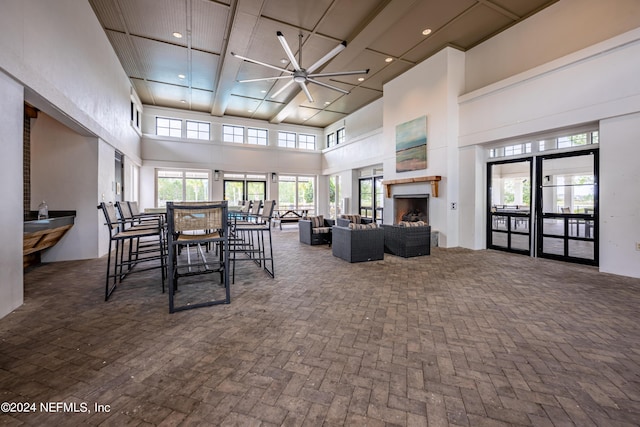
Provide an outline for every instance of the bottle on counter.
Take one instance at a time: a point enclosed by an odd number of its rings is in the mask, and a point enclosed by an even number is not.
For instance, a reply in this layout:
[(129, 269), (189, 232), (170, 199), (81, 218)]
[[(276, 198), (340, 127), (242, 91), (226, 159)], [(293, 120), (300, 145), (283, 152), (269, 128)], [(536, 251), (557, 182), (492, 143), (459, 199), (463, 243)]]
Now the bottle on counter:
[(48, 206), (44, 200), (39, 204), (38, 209), (38, 220), (44, 219), (48, 219), (49, 215), (48, 210)]

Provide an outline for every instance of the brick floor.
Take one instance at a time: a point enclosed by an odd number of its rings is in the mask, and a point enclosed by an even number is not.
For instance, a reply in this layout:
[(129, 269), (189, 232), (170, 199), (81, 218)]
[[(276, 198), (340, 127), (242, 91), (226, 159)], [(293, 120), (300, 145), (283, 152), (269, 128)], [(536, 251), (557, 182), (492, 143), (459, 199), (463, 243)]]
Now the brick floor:
[[(93, 425), (354, 426), (636, 426), (640, 425), (640, 280), (599, 273), (594, 268), (490, 251), (434, 248), (431, 256), (407, 259), (386, 255), (384, 260), (351, 265), (332, 256), (330, 247), (300, 245), (294, 226), (274, 231), (276, 277), (272, 279), (251, 263), (239, 263), (231, 304), (169, 314), (167, 295), (161, 293), (158, 270), (128, 277), (106, 303), (102, 300), (105, 259), (39, 265), (25, 274), (25, 304), (0, 321), (0, 402), (58, 402), (86, 404), (90, 413), (0, 413), (0, 425)], [(94, 404), (110, 405), (97, 413)]]

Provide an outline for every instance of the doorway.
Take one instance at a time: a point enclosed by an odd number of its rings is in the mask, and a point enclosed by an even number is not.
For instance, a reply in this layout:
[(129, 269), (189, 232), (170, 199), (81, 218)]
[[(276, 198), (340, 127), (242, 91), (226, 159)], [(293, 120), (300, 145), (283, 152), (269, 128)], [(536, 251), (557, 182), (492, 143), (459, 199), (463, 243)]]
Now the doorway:
[(539, 257), (598, 266), (598, 149), (549, 154), (542, 154), (530, 158), (498, 161), (487, 164), (487, 248)]
[(223, 193), (224, 200), (228, 201), (230, 206), (240, 206), (244, 200), (266, 200), (266, 181), (239, 180), (225, 179), (224, 182), (224, 195)]
[(537, 256), (597, 266), (599, 262), (598, 251), (599, 222), (598, 195), (598, 150), (590, 150), (571, 153), (537, 156), (536, 163), (538, 188), (536, 218), (537, 216)]
[(124, 177), (125, 173), (124, 168), (124, 156), (121, 152), (115, 151), (115, 180), (114, 184), (115, 186), (114, 190), (115, 196), (115, 201), (124, 201), (123, 196)]
[(531, 254), (531, 224), (532, 162), (532, 158), (526, 159), (511, 160), (489, 163), (487, 168), (488, 176), (487, 182), (488, 186), (487, 192), (488, 208), (487, 243), (488, 248), (529, 255)]

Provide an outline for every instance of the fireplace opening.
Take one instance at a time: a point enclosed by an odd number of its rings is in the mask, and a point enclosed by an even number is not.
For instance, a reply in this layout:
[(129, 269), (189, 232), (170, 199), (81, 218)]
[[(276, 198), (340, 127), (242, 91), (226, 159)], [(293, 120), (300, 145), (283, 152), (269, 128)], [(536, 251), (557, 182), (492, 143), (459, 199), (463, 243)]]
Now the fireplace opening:
[(394, 225), (402, 221), (408, 221), (413, 222), (418, 221), (422, 221), (429, 223), (429, 194), (422, 194), (420, 195), (410, 195), (394, 196)]

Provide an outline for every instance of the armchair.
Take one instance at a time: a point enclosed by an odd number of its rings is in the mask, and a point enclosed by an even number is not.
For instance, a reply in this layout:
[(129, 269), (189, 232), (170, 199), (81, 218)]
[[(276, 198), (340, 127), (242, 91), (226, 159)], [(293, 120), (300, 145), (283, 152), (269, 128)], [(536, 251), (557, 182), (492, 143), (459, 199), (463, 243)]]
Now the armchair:
[(374, 221), (370, 218), (362, 217), (361, 215), (357, 214), (350, 215), (346, 214), (341, 214), (339, 218), (336, 221), (336, 225), (344, 227), (348, 227), (349, 223), (360, 224), (369, 224)]
[(331, 227), (335, 224), (334, 220), (326, 219), (321, 215), (317, 216), (307, 217), (298, 221), (300, 242), (311, 245), (326, 244), (331, 244), (332, 236)]
[(352, 224), (348, 227), (336, 226), (332, 228), (333, 239), (332, 248), (333, 255), (351, 263), (368, 261), (381, 260), (384, 258), (384, 230), (375, 224)]
[(384, 249), (386, 253), (407, 258), (417, 256), (430, 255), (431, 239), (431, 226), (420, 222), (414, 223), (407, 223), (400, 225), (383, 225), (384, 235)]

